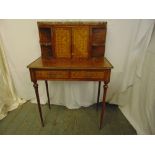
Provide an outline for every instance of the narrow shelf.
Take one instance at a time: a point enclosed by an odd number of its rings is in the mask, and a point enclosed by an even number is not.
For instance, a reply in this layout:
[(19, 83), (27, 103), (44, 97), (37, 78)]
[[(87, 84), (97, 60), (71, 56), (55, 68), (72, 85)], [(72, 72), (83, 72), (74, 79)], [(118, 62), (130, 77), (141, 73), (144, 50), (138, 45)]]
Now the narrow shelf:
[(40, 42), (40, 45), (43, 46), (51, 46), (52, 45), (51, 42)]
[(101, 44), (95, 43), (93, 43), (92, 46), (105, 46), (105, 43), (101, 43), (103, 44), (99, 43)]

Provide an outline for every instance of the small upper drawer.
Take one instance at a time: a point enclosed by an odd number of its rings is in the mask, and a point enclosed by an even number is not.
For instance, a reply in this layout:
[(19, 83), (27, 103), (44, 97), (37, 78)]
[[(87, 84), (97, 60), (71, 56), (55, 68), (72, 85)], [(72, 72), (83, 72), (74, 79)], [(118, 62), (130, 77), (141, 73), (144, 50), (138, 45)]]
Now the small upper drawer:
[(102, 71), (103, 72), (99, 71), (95, 71), (97, 72), (91, 71), (72, 71), (71, 74), (71, 78), (74, 79), (85, 79), (83, 78), (88, 79), (104, 79), (104, 77), (105, 73)]
[(37, 80), (38, 79), (60, 79), (69, 78), (69, 72), (65, 71), (57, 71), (43, 70), (39, 70), (35, 72)]

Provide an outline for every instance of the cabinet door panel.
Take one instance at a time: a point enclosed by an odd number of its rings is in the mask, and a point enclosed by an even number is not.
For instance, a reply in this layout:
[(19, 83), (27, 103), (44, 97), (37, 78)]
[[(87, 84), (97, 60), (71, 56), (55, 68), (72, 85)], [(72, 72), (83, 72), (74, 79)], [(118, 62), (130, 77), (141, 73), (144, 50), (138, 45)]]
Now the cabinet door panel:
[(71, 29), (66, 27), (56, 27), (54, 31), (55, 35), (55, 57), (60, 58), (71, 58)]
[(89, 26), (77, 26), (76, 28), (76, 26), (72, 28), (72, 57), (75, 58), (88, 58), (89, 54)]

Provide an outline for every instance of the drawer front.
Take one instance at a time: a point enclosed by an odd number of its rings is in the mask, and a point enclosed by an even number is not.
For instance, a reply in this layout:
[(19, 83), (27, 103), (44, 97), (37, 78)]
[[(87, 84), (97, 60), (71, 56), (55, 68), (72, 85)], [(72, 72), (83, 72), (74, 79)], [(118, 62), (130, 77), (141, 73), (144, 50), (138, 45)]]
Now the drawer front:
[(36, 78), (39, 79), (64, 79), (69, 78), (69, 72), (65, 71), (50, 71), (46, 70), (44, 71), (36, 71)]
[(94, 71), (96, 72), (92, 71), (72, 71), (71, 74), (71, 78), (74, 79), (85, 79), (83, 78), (88, 79), (104, 79), (104, 77), (105, 73), (103, 72), (96, 71), (98, 72)]

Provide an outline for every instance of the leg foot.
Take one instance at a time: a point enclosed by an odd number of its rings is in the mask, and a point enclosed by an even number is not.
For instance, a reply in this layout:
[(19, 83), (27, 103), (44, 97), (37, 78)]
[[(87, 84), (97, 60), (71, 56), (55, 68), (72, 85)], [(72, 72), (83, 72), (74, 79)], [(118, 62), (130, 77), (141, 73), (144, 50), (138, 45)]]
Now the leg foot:
[(103, 97), (102, 108), (100, 120), (100, 130), (102, 127), (103, 122), (103, 118), (105, 111), (105, 102), (106, 96), (108, 85), (106, 82), (103, 87), (104, 91)]
[(38, 108), (40, 116), (42, 126), (44, 127), (44, 123), (43, 120), (41, 107), (40, 102), (39, 94), (38, 90), (38, 86), (37, 82), (34, 82), (33, 86), (34, 86), (36, 96), (38, 105)]
[(49, 95), (48, 84), (47, 80), (45, 80), (46, 90), (48, 101), (48, 105), (50, 110), (51, 108)]
[(98, 111), (99, 102), (100, 92), (101, 81), (99, 81), (98, 85), (98, 89), (97, 102), (96, 110)]

